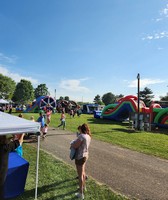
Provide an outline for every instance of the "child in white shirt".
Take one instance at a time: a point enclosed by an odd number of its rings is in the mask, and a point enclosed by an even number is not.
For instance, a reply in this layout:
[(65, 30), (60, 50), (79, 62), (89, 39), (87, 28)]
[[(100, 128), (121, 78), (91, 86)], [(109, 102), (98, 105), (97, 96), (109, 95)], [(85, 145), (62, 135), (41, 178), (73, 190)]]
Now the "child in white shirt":
[(42, 135), (43, 133), (42, 137), (45, 138), (48, 131), (48, 125), (46, 123), (42, 129)]

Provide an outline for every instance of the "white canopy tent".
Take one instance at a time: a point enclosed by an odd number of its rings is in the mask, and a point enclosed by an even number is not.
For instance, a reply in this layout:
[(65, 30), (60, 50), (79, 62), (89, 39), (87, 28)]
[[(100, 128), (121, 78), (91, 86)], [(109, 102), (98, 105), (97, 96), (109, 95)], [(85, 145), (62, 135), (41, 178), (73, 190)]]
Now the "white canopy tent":
[(9, 104), (9, 102), (7, 100), (1, 99), (0, 100), (0, 104)]
[[(26, 133), (39, 133), (40, 131), (40, 124), (37, 122), (33, 122), (29, 120), (28, 120), (15, 116), (2, 112), (0, 112), (0, 135), (17, 134)], [(38, 134), (38, 144), (37, 153), (36, 170), (36, 178), (35, 195), (35, 199), (37, 199), (37, 195), (38, 179), (38, 172), (39, 158), (40, 140), (40, 135)]]

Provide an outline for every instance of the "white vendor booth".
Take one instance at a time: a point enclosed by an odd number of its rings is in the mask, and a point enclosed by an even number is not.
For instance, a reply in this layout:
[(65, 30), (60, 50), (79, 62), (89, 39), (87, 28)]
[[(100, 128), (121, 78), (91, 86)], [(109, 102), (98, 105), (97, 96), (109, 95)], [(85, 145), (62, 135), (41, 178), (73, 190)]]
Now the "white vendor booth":
[(36, 122), (32, 122), (32, 121), (21, 118), (2, 112), (0, 112), (0, 135), (16, 134), (29, 133), (37, 133), (38, 137), (37, 155), (36, 168), (36, 176), (35, 193), (35, 199), (37, 199), (37, 195), (38, 181), (38, 171), (39, 157), (40, 139), (40, 133), (39, 135), (40, 129), (40, 124)]

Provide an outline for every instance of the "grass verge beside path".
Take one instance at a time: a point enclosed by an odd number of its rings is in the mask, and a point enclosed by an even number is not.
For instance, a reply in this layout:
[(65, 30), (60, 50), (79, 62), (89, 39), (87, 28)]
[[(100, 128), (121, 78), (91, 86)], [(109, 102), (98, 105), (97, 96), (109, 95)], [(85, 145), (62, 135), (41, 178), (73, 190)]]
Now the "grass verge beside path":
[[(96, 119), (91, 115), (83, 114), (79, 117), (75, 116), (75, 118), (71, 118), (67, 113), (66, 115), (66, 122), (67, 124), (66, 129), (72, 132), (76, 132), (78, 126), (84, 123), (88, 123), (90, 127), (92, 134), (93, 138), (113, 144), (126, 148), (151, 155), (157, 156), (166, 159), (168, 159), (168, 129), (164, 130), (160, 129), (153, 133), (151, 132), (147, 132), (143, 131), (137, 132), (130, 131), (128, 128), (128, 123), (122, 123), (111, 121), (113, 120)], [(52, 115), (50, 127), (57, 127), (60, 122), (60, 113), (57, 113)], [(23, 113), (24, 117), (28, 119), (33, 115), (37, 120), (38, 116), (38, 113)]]
[[(38, 200), (71, 200), (76, 199), (74, 194), (77, 192), (77, 186), (76, 173), (74, 169), (70, 166), (42, 151), (40, 151), (39, 175), (38, 196)], [(30, 163), (29, 171), (26, 183), (25, 192), (20, 196), (15, 199), (17, 200), (34, 200), (35, 190), (35, 177), (36, 169), (35, 171), (36, 165), (36, 148), (24, 144), (24, 158)], [(85, 195), (85, 200), (125, 200), (127, 199), (119, 195), (113, 193), (109, 188), (104, 185), (100, 185), (90, 178), (87, 181), (87, 191)]]

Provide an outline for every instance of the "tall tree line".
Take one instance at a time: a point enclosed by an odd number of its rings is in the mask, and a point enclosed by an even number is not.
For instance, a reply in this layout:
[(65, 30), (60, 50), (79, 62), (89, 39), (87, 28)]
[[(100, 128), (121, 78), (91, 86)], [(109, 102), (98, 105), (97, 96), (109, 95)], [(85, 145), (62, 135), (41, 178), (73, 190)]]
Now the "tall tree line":
[(38, 88), (33, 88), (33, 86), (31, 82), (27, 80), (23, 79), (19, 80), (21, 81), (17, 83), (9, 77), (0, 74), (0, 98), (11, 100), (16, 103), (21, 104), (26, 104), (31, 103), (34, 99), (39, 97), (40, 96), (44, 96), (49, 95), (49, 92), (47, 87), (46, 84), (41, 84), (36, 87)]

